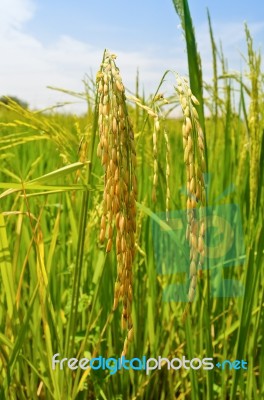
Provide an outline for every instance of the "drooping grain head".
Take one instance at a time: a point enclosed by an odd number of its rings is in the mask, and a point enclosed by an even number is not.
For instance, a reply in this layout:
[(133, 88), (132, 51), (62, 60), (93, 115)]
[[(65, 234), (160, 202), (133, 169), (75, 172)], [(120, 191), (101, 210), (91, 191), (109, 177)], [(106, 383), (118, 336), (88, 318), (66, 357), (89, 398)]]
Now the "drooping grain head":
[(124, 345), (123, 354), (126, 354), (128, 341), (132, 341), (133, 327), (131, 314), (132, 300), (132, 265), (135, 253), (136, 210), (137, 180), (135, 172), (136, 166), (136, 155), (133, 130), (127, 111), (125, 91), (119, 71), (115, 63), (115, 56), (106, 51), (103, 60), (100, 70), (97, 75), (97, 81), (99, 109), (98, 118), (99, 140), (97, 152), (105, 171), (105, 179), (103, 199), (103, 213), (101, 221), (100, 239), (101, 243), (107, 238), (106, 252), (110, 252), (115, 242), (117, 262), (117, 280), (115, 286), (113, 310), (117, 308), (120, 299), (123, 303), (122, 319), (121, 323), (123, 328), (128, 330), (127, 338)]
[(190, 249), (190, 283), (188, 297), (189, 302), (193, 302), (197, 283), (197, 268), (201, 269), (204, 261), (205, 253), (204, 237), (205, 235), (205, 221), (200, 214), (204, 211), (201, 206), (205, 206), (206, 199), (205, 194), (205, 184), (203, 175), (205, 171), (205, 158), (204, 137), (202, 129), (199, 122), (198, 114), (194, 106), (198, 104), (198, 101), (192, 93), (186, 79), (178, 77), (177, 82), (178, 85), (177, 90), (184, 117), (182, 129), (184, 156), (184, 162), (186, 166), (187, 184), (187, 222), (186, 239), (188, 240)]
[(251, 87), (250, 94), (250, 100), (248, 121), (249, 127), (249, 158), (250, 162), (249, 169), (249, 181), (250, 203), (251, 227), (253, 228), (255, 221), (257, 202), (257, 195), (259, 188), (260, 167), (261, 163), (260, 157), (261, 151), (261, 146), (263, 131), (261, 124), (260, 112), (261, 108), (261, 76), (262, 78), (261, 69), (261, 57), (259, 53), (254, 51), (253, 46), (253, 41), (248, 28), (246, 24), (245, 28), (248, 51), (248, 64), (250, 69), (250, 73), (249, 75)]

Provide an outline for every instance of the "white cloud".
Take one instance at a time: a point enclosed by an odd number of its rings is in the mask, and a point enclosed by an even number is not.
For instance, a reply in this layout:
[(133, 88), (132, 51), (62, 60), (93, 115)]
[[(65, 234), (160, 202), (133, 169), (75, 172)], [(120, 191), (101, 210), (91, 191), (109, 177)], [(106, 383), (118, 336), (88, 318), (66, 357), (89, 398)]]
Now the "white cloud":
[[(92, 70), (94, 74), (98, 70), (102, 57), (103, 49), (98, 49), (89, 44), (64, 35), (60, 36), (54, 43), (46, 45), (32, 36), (24, 32), (24, 26), (29, 19), (33, 17), (33, 3), (27, 0), (11, 0), (10, 10), (5, 1), (6, 12), (4, 19), (2, 14), (1, 21), (5, 27), (0, 36), (1, 59), (0, 68), (0, 95), (15, 95), (28, 102), (32, 107), (43, 108), (53, 105), (58, 102), (77, 100), (59, 92), (48, 90), (46, 86), (54, 86), (76, 91), (83, 91), (82, 78)], [(168, 60), (160, 59), (150, 51), (145, 53), (120, 51), (117, 49), (118, 58), (117, 62), (122, 72), (123, 79), (126, 86), (133, 90), (135, 86), (135, 79), (137, 66), (140, 70), (140, 78), (150, 90), (154, 91)], [(85, 110), (86, 105), (79, 104), (70, 108), (73, 110)], [(4, 12), (4, 1), (1, 5), (1, 11)], [(171, 65), (173, 65), (173, 59), (171, 55)], [(116, 49), (111, 49), (114, 53)]]
[(24, 23), (32, 18), (34, 11), (34, 4), (32, 0), (1, 0), (0, 5), (0, 31), (1, 33), (15, 29), (19, 29)]

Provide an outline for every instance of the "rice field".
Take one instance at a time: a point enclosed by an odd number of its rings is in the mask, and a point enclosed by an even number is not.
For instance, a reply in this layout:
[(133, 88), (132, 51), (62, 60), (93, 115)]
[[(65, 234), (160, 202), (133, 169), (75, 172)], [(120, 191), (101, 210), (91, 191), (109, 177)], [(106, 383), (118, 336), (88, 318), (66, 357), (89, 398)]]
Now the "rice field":
[[(102, 400), (151, 399), (264, 399), (263, 367), (264, 295), (264, 190), (263, 174), (264, 152), (264, 120), (263, 73), (260, 55), (245, 24), (245, 40), (247, 44), (245, 75), (229, 72), (224, 55), (216, 45), (209, 15), (208, 24), (212, 47), (212, 81), (203, 82), (202, 70), (188, 3), (175, 1), (175, 9), (181, 19), (186, 41), (188, 69), (184, 78), (175, 71), (166, 71), (157, 86), (157, 92), (147, 99), (139, 92), (138, 77), (134, 95), (127, 92), (118, 67), (118, 56), (105, 50), (96, 77), (86, 80), (82, 97), (87, 103), (87, 114), (79, 116), (57, 112), (56, 108), (44, 111), (33, 111), (10, 99), (0, 105), (0, 399), (20, 400), (51, 399)], [(168, 76), (173, 80), (173, 95), (167, 98), (163, 91), (163, 85)], [(176, 109), (182, 117), (176, 118), (170, 112)]]

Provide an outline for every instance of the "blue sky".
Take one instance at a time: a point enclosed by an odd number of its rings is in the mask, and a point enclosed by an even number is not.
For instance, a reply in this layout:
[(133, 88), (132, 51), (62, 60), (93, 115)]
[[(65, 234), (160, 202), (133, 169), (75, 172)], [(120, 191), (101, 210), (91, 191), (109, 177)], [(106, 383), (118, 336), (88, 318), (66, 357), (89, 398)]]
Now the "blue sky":
[[(122, 74), (125, 85), (133, 91), (137, 67), (139, 68), (141, 80), (147, 93), (153, 92), (165, 70), (172, 69), (183, 74), (187, 74), (186, 57), (182, 34), (179, 28), (179, 20), (174, 10), (172, 0), (136, 0), (132, 1), (122, 0), (52, 0), (0, 0), (0, 47), (1, 51), (0, 76), (0, 86), (1, 94), (17, 95), (27, 101), (34, 107), (45, 107), (70, 98), (60, 93), (48, 90), (46, 86), (51, 85), (77, 91), (82, 90), (82, 80), (85, 74), (91, 71), (96, 72), (99, 66), (104, 48), (108, 48), (118, 55), (117, 62)], [(217, 42), (222, 41), (224, 52), (229, 61), (229, 68), (239, 70), (245, 68), (240, 52), (245, 53), (245, 44), (243, 23), (247, 21), (254, 37), (256, 49), (263, 46), (264, 30), (264, 6), (261, 0), (242, 1), (234, 0), (189, 0), (191, 12), (194, 21), (198, 45), (202, 56), (205, 80), (211, 77), (211, 55), (209, 42), (206, 9), (209, 8)], [(78, 104), (70, 109), (77, 111), (83, 110), (85, 105)]]

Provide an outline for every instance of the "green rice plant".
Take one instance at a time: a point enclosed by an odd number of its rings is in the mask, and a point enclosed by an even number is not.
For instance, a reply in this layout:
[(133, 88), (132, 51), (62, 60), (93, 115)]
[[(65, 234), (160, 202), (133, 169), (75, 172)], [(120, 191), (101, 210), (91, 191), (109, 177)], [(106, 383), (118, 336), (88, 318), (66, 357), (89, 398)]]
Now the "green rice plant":
[[(230, 73), (222, 49), (216, 48), (212, 20), (208, 18), (214, 64), (212, 82), (202, 83), (201, 68), (188, 2), (184, 0), (181, 14), (188, 52), (189, 77), (185, 79), (174, 73), (177, 88), (170, 97), (162, 94), (163, 84), (170, 71), (165, 72), (155, 93), (148, 98), (140, 96), (139, 79), (137, 75), (135, 96), (125, 89), (113, 55), (106, 51), (96, 80), (85, 82), (83, 93), (70, 93), (86, 101), (88, 110), (82, 117), (58, 113), (56, 108), (38, 112), (23, 109), (13, 101), (0, 107), (0, 398), (7, 399), (151, 399), (191, 399), (264, 398), (264, 388), (261, 372), (264, 366), (263, 337), (264, 306), (263, 267), (263, 166), (264, 154), (263, 125), (263, 82), (260, 55), (254, 50), (251, 36), (246, 28), (248, 73)], [(248, 369), (215, 368), (211, 370), (169, 369), (166, 360), (162, 361), (160, 368), (152, 371), (122, 370), (112, 375), (108, 369), (68, 369), (66, 362), (52, 370), (51, 357), (58, 352), (61, 358), (119, 357), (124, 349), (128, 357), (197, 358), (212, 357), (215, 364), (227, 360), (246, 360)], [(225, 241), (225, 232), (217, 231), (212, 235), (200, 217), (205, 204), (207, 208), (218, 206), (229, 211), (225, 216), (232, 229), (239, 215), (232, 213), (232, 204), (241, 210), (242, 236), (236, 236), (233, 245), (237, 249), (244, 240), (245, 249), (237, 255), (230, 255), (205, 269), (198, 280), (198, 270), (208, 235), (222, 245)], [(221, 292), (223, 280), (236, 280), (245, 291), (241, 294)], [(133, 340), (124, 348), (124, 332), (120, 323), (123, 318), (127, 334), (133, 329)], [(181, 291), (192, 302), (184, 322), (182, 316), (187, 303), (179, 300)], [(187, 241), (180, 217), (188, 212), (189, 217)], [(167, 111), (176, 107), (181, 107), (184, 117), (174, 118)], [(202, 114), (205, 104), (212, 114), (203, 121)], [(133, 274), (133, 299), (131, 303), (131, 278)], [(124, 307), (117, 307), (117, 301), (122, 298)], [(183, 238), (179, 245), (179, 233), (183, 228)], [(239, 104), (234, 101), (235, 91), (239, 97)], [(200, 222), (195, 227), (193, 216)], [(125, 290), (121, 289), (125, 277)], [(181, 268), (185, 261), (187, 269)]]

